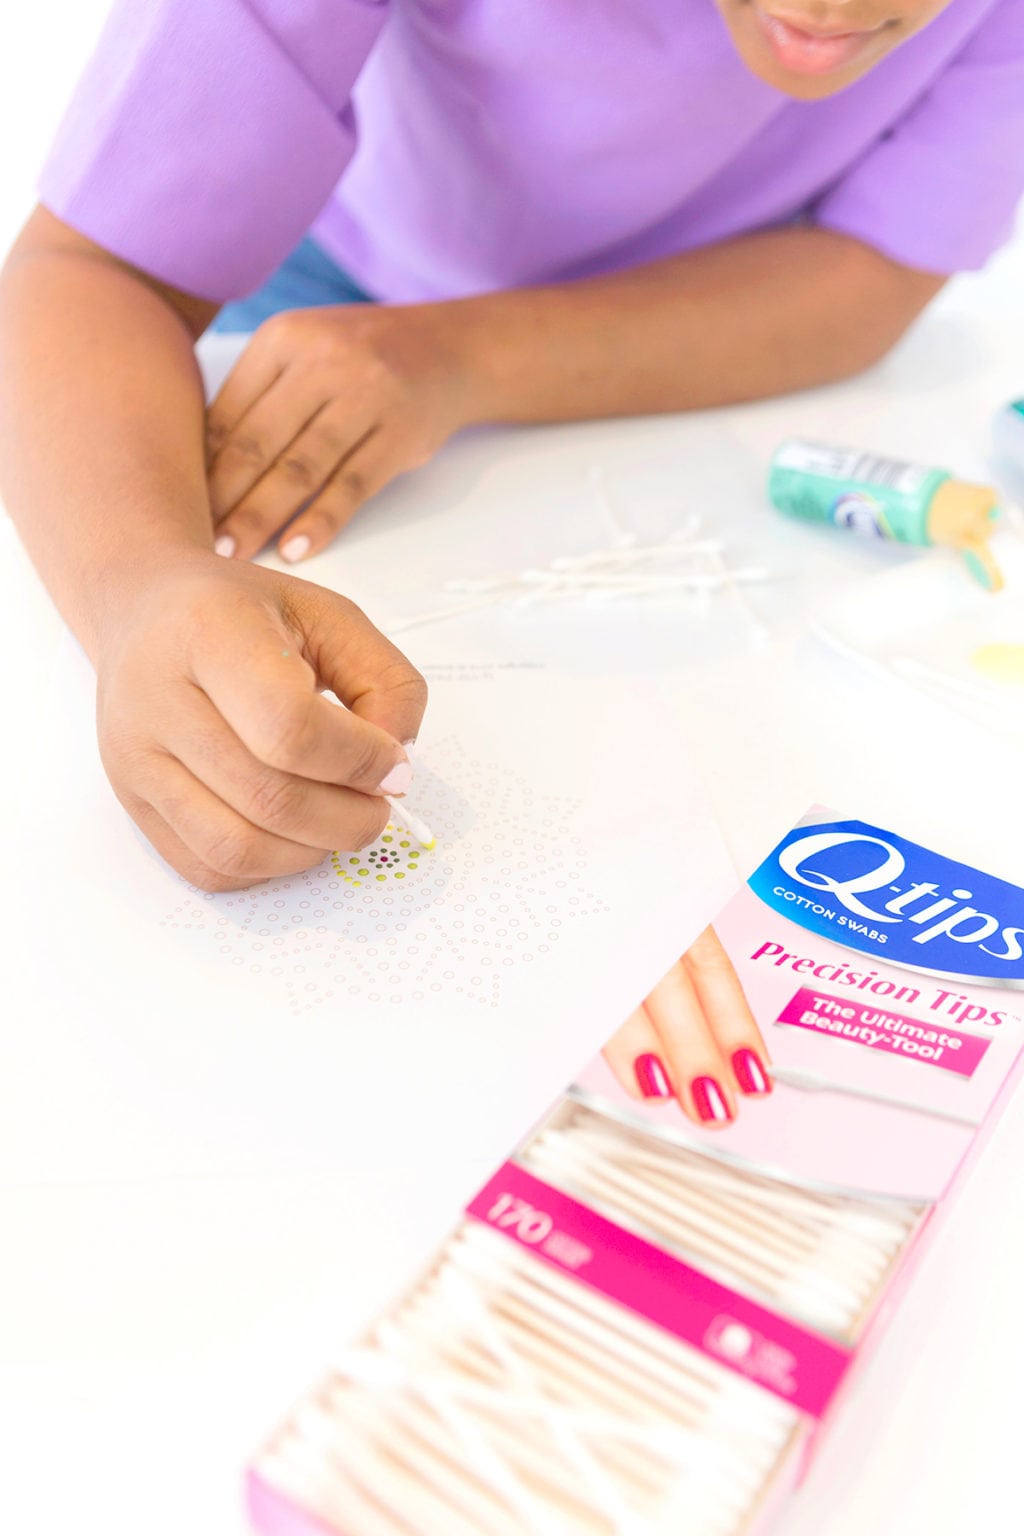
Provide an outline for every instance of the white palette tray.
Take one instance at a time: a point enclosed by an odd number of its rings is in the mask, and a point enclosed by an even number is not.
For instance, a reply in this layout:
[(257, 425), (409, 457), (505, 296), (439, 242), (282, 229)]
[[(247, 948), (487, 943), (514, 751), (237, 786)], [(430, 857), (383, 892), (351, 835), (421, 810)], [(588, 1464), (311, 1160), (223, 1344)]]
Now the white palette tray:
[(931, 550), (886, 572), (858, 582), (818, 606), (811, 619), (812, 630), (829, 645), (860, 664), (882, 669), (944, 700), (949, 706), (990, 728), (1024, 742), (1024, 686), (985, 678), (971, 660), (980, 647), (992, 644), (1024, 644), (1024, 533), (1008, 527), (992, 541), (992, 549), (1005, 575), (1006, 587), (995, 596), (970, 580), (956, 554), (946, 550)]

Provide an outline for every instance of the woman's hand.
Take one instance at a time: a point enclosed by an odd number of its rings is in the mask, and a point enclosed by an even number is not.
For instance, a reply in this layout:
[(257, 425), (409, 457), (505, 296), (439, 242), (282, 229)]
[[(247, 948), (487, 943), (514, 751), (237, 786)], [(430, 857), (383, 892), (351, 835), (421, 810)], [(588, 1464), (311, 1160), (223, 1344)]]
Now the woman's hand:
[(702, 1126), (723, 1126), (735, 1119), (739, 1094), (761, 1096), (771, 1092), (767, 1051), (732, 963), (712, 927), (706, 929), (605, 1047), (604, 1056), (623, 1087), (637, 1099), (675, 1099), (689, 1119)]
[(283, 558), (294, 562), (325, 548), (363, 502), (398, 475), (427, 461), (455, 431), (473, 419), (470, 384), (457, 342), (456, 305), (352, 306), (292, 310), (272, 317), (259, 328), (209, 408), (207, 420), (210, 495), (220, 554), (249, 558), (288, 527), (277, 547)]
[[(390, 815), (383, 794), (403, 794), (413, 777), (404, 746), (417, 736), (427, 690), (418, 673), (353, 604), (326, 589), (258, 567), (196, 552), (185, 554), (148, 585), (135, 603), (105, 626), (97, 655), (99, 740), (103, 762), (118, 798), (163, 857), (188, 880), (212, 892), (233, 889), (314, 866), (332, 848), (358, 849), (377, 836)], [(332, 690), (347, 709), (320, 695), (323, 688)]]

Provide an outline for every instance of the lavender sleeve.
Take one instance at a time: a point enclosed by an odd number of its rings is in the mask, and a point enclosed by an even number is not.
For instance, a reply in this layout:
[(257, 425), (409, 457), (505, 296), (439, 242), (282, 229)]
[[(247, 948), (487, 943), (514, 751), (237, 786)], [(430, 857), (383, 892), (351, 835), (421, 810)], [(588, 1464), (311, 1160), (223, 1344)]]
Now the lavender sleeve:
[(908, 266), (943, 274), (982, 267), (993, 252), (1010, 237), (1024, 186), (1024, 0), (1000, 0), (968, 43), (921, 100), (816, 206), (816, 222), (857, 237)]
[(258, 286), (305, 233), (327, 200), (355, 149), (355, 127), (348, 94), (387, 17), (386, 0), (181, 0), (118, 0), (70, 104), (40, 178), (40, 199), (54, 214), (122, 259), (189, 293), (223, 302)]

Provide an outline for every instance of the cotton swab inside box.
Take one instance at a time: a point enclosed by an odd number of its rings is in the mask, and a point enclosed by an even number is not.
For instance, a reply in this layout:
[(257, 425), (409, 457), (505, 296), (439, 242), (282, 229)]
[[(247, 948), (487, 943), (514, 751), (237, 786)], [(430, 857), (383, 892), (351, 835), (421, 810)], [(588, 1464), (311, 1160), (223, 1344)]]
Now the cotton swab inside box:
[[(727, 1536), (763, 1536), (783, 1497), (794, 1488), (822, 1424), (868, 1349), (968, 1162), (975, 1135), (1024, 1069), (1024, 1022), (1018, 1013), (1020, 890), (882, 830), (815, 807), (781, 842), (716, 919), (716, 931), (757, 1020), (808, 1030), (775, 1034), (770, 1070), (787, 1089), (743, 1105), (743, 1122), (719, 1138), (630, 1093), (602, 1056), (588, 1064), (573, 1087), (478, 1191), (426, 1269), (287, 1419), (253, 1465), (251, 1505), (266, 1536), (332, 1531), (344, 1536)], [(832, 911), (806, 897), (815, 925), (790, 920), (794, 882), (843, 906), (851, 867), (858, 904), (869, 890), (896, 921), (886, 931), (886, 964), (840, 920), (830, 942), (872, 960), (863, 974), (838, 964), (817, 930)], [(905, 885), (914, 897), (951, 889), (953, 916), (931, 932), (906, 913)], [(866, 987), (909, 1011), (880, 1019), (875, 1001), (857, 1002)], [(943, 1056), (929, 1045), (940, 1008)], [(806, 1009), (808, 974), (825, 984)], [(853, 843), (857, 863), (828, 862)], [(858, 1032), (867, 1013), (876, 1024), (869, 1040)], [(782, 958), (757, 969), (767, 950)], [(762, 942), (770, 909), (772, 943)]]
[[(730, 1373), (712, 1358), (512, 1244), (487, 1225), (466, 1219), (446, 1243), (425, 1277), (339, 1362), (337, 1371), (312, 1402), (301, 1407), (266, 1451), (264, 1470), (349, 1536), (602, 1536), (666, 1530), (666, 1511), (685, 1510), (687, 1536), (739, 1536), (783, 1456), (800, 1419), (796, 1409)], [(834, 1337), (853, 1340), (922, 1215), (918, 1207), (804, 1190), (655, 1139), (568, 1098), (520, 1150), (516, 1160), (539, 1177), (742, 1291)]]
[(260, 1461), (263, 1473), (349, 1536), (610, 1536), (617, 1532), (651, 1536), (668, 1504), (687, 1508), (687, 1531), (695, 1536), (730, 1536), (741, 1529), (793, 1433), (796, 1413), (619, 1306), (536, 1264), (492, 1231), (468, 1221), (457, 1230), (418, 1287), (373, 1329), (363, 1345), (342, 1357), (337, 1374), (296, 1412)]
[(921, 1208), (901, 1202), (868, 1202), (841, 1195), (830, 1196), (759, 1176), (723, 1161), (667, 1143), (608, 1118), (584, 1104), (567, 1099), (544, 1128), (521, 1149), (521, 1161), (548, 1182), (565, 1188), (626, 1227), (639, 1231), (741, 1289), (766, 1300), (809, 1325), (852, 1341), (921, 1217)]

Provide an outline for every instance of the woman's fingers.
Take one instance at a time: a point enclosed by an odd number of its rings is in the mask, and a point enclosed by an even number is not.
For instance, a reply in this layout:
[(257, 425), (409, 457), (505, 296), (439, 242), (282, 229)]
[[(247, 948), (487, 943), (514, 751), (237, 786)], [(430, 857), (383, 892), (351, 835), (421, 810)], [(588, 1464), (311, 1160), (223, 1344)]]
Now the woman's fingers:
[(636, 1098), (652, 1102), (674, 1100), (694, 1123), (711, 1127), (728, 1125), (735, 1116), (736, 1105), (723, 1060), (692, 986), (680, 962), (675, 965), (605, 1047), (604, 1056), (624, 1089)]
[(721, 1055), (727, 1062), (731, 1082), (739, 1092), (748, 1095), (762, 1095), (771, 1091), (771, 1079), (767, 1070), (769, 1058), (763, 1037), (756, 1023), (735, 968), (713, 928), (707, 927), (682, 958), (682, 963), (717, 1042)]
[(674, 1097), (674, 1089), (660, 1055), (661, 1045), (652, 1023), (642, 1005), (629, 1018), (606, 1045), (603, 1054), (622, 1087), (635, 1098), (668, 1101)]
[[(154, 751), (141, 777), (136, 770), (137, 799), (130, 811), (160, 851), (182, 870), (179, 843), (185, 846), (197, 873), (197, 882), (213, 889), (240, 888), (268, 878), (294, 875), (318, 864), (328, 853), (257, 828), (224, 802), (183, 765), (165, 753)], [(142, 807), (147, 805), (177, 842), (172, 842)]]
[(261, 328), (248, 342), (207, 408), (206, 419), (207, 448), (210, 456), (214, 456), (230, 433), (257, 399), (267, 391), (286, 365), (286, 360), (265, 344), (266, 339)]
[(248, 607), (240, 613), (228, 603), (211, 614), (191, 645), (191, 676), (238, 738), (260, 763), (279, 772), (359, 791), (364, 797), (406, 792), (412, 779), (406, 751), (392, 735), (353, 710), (342, 710), (320, 693), (320, 674), (328, 686), (336, 687), (335, 678), (324, 674), (317, 652), (330, 647), (331, 638), (316, 634), (325, 617), (347, 633), (339, 645), (350, 664), (337, 681), (364, 694), (389, 685), (388, 671), (412, 682), (419, 675), (352, 604), (325, 592), (318, 604), (312, 587), (292, 617), (301, 634), (291, 636), (267, 614)]
[(330, 306), (275, 315), (262, 325), (209, 409), (208, 422), (210, 496), (220, 554), (250, 557), (288, 526), (279, 545), (282, 557), (292, 563), (324, 548), (363, 502), (399, 474), (421, 465), (456, 430), (474, 417), (463, 367), (439, 334), (441, 319), (432, 306)]
[(374, 838), (387, 822), (386, 796), (405, 794), (413, 777), (406, 747), (418, 730), (426, 699), (425, 683), (404, 656), (350, 603), (333, 592), (262, 567), (205, 556), (185, 559), (146, 605), (126, 617), (126, 629), (101, 676), (97, 704), (99, 739), (108, 774), (121, 801), (176, 869), (212, 890), (310, 868), (331, 848), (355, 849)]
[(365, 501), (374, 495), (398, 474), (411, 467), (411, 459), (404, 456), (394, 433), (377, 427), (366, 434), (337, 466), (310, 503), (287, 529), (278, 547), (280, 556), (291, 563), (301, 560), (327, 547)]
[(268, 767), (253, 756), (227, 726), (204, 693), (196, 688), (187, 720), (180, 715), (169, 721), (164, 741), (168, 751), (219, 798), (253, 826), (314, 850), (333, 849), (355, 850), (374, 840), (391, 814), (385, 800)]
[[(342, 411), (336, 403), (322, 408), (282, 450), (264, 474), (223, 517), (215, 532), (219, 551), (227, 553), (224, 538), (232, 541), (232, 553), (244, 559), (257, 553), (305, 507), (325, 495), (335, 482), (353, 485), (361, 483), (362, 471), (348, 466), (361, 455), (362, 444), (374, 435), (365, 410)], [(305, 514), (285, 532), (278, 550), (286, 559), (301, 559), (330, 543), (341, 525), (341, 519), (321, 526), (323, 519)], [(348, 517), (359, 503), (354, 501)]]
[[(255, 513), (272, 505), (278, 514), (271, 533), (321, 486), (352, 439), (335, 445), (332, 435), (321, 431), (309, 437), (311, 426), (324, 411), (323, 391), (316, 381), (293, 370), (281, 373), (223, 438), (208, 473), (211, 512), (220, 532), (228, 515), (235, 518), (234, 534), (246, 530)], [(257, 496), (257, 491), (273, 475), (270, 484)], [(290, 500), (290, 511), (283, 505)]]
[(118, 798), (125, 809), (160, 856), (190, 884), (209, 892), (224, 892), (243, 889), (252, 884), (251, 880), (221, 874), (202, 862), (149, 803), (133, 795), (118, 791)]
[(241, 424), (280, 379), (286, 365), (285, 361), (269, 347), (260, 331), (251, 339), (232, 368), (206, 412), (206, 455), (209, 474), (232, 435), (237, 433)]
[(645, 1001), (644, 1007), (660, 1043), (658, 1054), (665, 1065), (677, 1099), (685, 1114), (697, 1124), (711, 1127), (727, 1125), (736, 1117), (735, 1082), (688, 973), (680, 961), (670, 970)]
[(691, 1121), (710, 1127), (727, 1125), (735, 1118), (739, 1095), (762, 1096), (772, 1091), (767, 1050), (732, 962), (712, 927), (705, 930), (607, 1045), (603, 1054), (624, 1088), (635, 1096), (656, 1100), (674, 1096)]
[(379, 631), (355, 605), (330, 590), (302, 582), (300, 586), (302, 603), (293, 609), (293, 621), (301, 627), (306, 654), (315, 668), (320, 685), (329, 688), (354, 716), (387, 733), (394, 741), (408, 744), (417, 738), (427, 701), (427, 684), (401, 651)]

